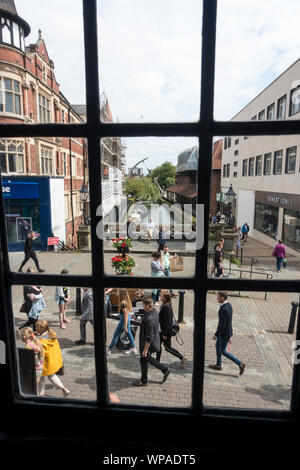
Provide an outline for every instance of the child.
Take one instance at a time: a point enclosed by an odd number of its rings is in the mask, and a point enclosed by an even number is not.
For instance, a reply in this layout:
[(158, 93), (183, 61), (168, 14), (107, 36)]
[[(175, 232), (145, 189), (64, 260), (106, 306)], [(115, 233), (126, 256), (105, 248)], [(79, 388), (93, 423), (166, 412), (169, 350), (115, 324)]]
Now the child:
[(45, 377), (47, 377), (50, 381), (57, 389), (61, 389), (65, 397), (69, 396), (70, 391), (63, 385), (59, 378), (56, 374), (62, 375), (63, 364), (60, 347), (58, 342), (57, 337), (55, 332), (49, 328), (49, 323), (43, 320), (39, 320), (36, 324), (37, 333), (39, 334), (39, 339), (42, 344), (44, 351), (44, 359), (43, 370), (41, 379), (39, 383), (39, 395), (44, 397), (45, 389)]
[[(68, 287), (56, 287), (55, 294), (55, 301), (57, 301), (59, 308), (59, 310), (60, 328), (65, 329), (65, 327), (64, 323), (70, 323), (70, 320), (66, 318), (66, 310), (67, 304), (70, 300), (70, 296), (69, 289)], [(67, 274), (70, 272), (66, 269), (62, 269), (60, 274)]]
[(35, 352), (36, 379), (38, 385), (40, 381), (43, 369), (44, 356), (43, 347), (42, 343), (37, 339), (33, 333), (33, 329), (29, 327), (25, 327), (20, 330), (20, 339), (26, 344), (26, 348), (31, 349)]

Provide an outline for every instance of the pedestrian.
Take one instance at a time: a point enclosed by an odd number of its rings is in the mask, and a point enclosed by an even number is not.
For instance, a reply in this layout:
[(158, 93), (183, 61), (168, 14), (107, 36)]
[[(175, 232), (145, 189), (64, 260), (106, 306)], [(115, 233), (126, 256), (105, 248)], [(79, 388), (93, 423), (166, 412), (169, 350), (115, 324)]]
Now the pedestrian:
[(154, 230), (155, 226), (154, 221), (153, 223), (152, 218), (150, 218), (148, 224), (147, 223), (147, 227), (148, 243), (151, 239), (152, 240)]
[(250, 230), (249, 226), (246, 221), (241, 229), (242, 235), (242, 239), (246, 242), (247, 242), (249, 230)]
[(42, 344), (44, 351), (44, 359), (42, 375), (38, 385), (38, 392), (39, 396), (44, 396), (45, 392), (45, 380), (47, 376), (49, 380), (56, 389), (60, 389), (65, 397), (69, 396), (70, 391), (65, 387), (57, 375), (63, 375), (63, 364), (60, 346), (55, 332), (49, 328), (48, 322), (43, 320), (39, 320), (36, 326), (39, 337), (39, 340)]
[(277, 272), (280, 272), (281, 268), (282, 261), (286, 258), (286, 249), (284, 245), (281, 240), (279, 240), (272, 253), (272, 256), (276, 257), (276, 266)]
[(147, 386), (148, 378), (148, 367), (149, 363), (160, 370), (163, 375), (162, 384), (166, 381), (170, 373), (170, 369), (152, 357), (152, 353), (158, 352), (160, 349), (159, 324), (159, 316), (157, 311), (153, 305), (153, 299), (149, 296), (147, 296), (142, 299), (143, 307), (145, 314), (143, 315), (140, 327), (139, 340), (140, 359), (141, 371), (141, 379), (133, 381), (132, 386)]
[[(23, 295), (24, 301), (22, 307), (22, 312), (26, 313), (28, 318), (27, 322), (18, 329), (21, 329), (27, 327), (32, 327), (34, 333), (36, 330), (36, 324), (42, 311), (45, 307), (45, 303), (42, 296), (42, 290), (40, 286), (31, 285), (27, 285), (23, 287)], [(30, 266), (27, 270), (27, 273), (33, 273), (36, 271)]]
[(110, 301), (111, 294), (113, 290), (112, 288), (106, 288), (104, 292), (104, 311), (105, 315), (109, 315), (112, 309), (111, 300)]
[[(58, 286), (60, 287), (56, 287), (55, 292), (55, 300), (58, 304), (59, 308), (59, 312), (60, 328), (65, 329), (65, 323), (70, 323), (71, 321), (70, 320), (66, 318), (66, 311), (67, 305), (70, 300), (70, 289), (67, 287)], [(61, 274), (66, 275), (70, 272), (66, 269), (62, 269), (60, 273)]]
[(31, 327), (27, 327), (20, 329), (20, 337), (21, 341), (25, 343), (27, 348), (33, 350), (35, 354), (35, 363), (36, 377), (37, 387), (42, 375), (44, 359), (44, 355), (43, 346), (41, 342), (35, 336)]
[(214, 273), (216, 269), (217, 270), (216, 275), (216, 277), (221, 277), (223, 273), (222, 262), (222, 246), (221, 242), (218, 242), (216, 246), (216, 248), (214, 252), (213, 262), (214, 264)]
[[(167, 277), (169, 277), (171, 276), (170, 265), (170, 256), (169, 252), (168, 247), (166, 244), (163, 249), (162, 258), (162, 266), (164, 271), (164, 275)], [(170, 292), (172, 297), (175, 297), (179, 295), (175, 293), (174, 292), (171, 288)]]
[(164, 231), (161, 225), (159, 228), (158, 249), (157, 251), (159, 252), (163, 250), (166, 243), (166, 239), (163, 237), (165, 236)]
[(31, 257), (33, 260), (36, 266), (37, 271), (40, 273), (46, 271), (40, 268), (38, 259), (36, 254), (33, 248), (33, 244), (35, 237), (35, 233), (32, 229), (27, 236), (25, 241), (24, 250), (25, 256), (23, 261), (18, 271), (18, 272), (22, 272), (23, 267)]
[(111, 353), (117, 342), (120, 335), (123, 331), (127, 334), (130, 342), (131, 347), (124, 354), (137, 354), (137, 351), (134, 338), (132, 334), (130, 324), (132, 316), (132, 305), (129, 294), (127, 289), (120, 289), (119, 294), (120, 301), (119, 306), (120, 317), (119, 322), (114, 332), (112, 340), (107, 350), (107, 354), (111, 354)]
[[(161, 253), (159, 252), (154, 252), (152, 253), (151, 270), (151, 277), (164, 277), (164, 270), (162, 266), (160, 261), (161, 259)], [(154, 303), (158, 302), (159, 299), (160, 289), (153, 289), (152, 291), (152, 295), (153, 301)]]
[[(174, 321), (174, 315), (172, 305), (172, 300), (171, 296), (170, 291), (166, 290), (162, 290), (160, 294), (161, 305), (159, 313), (160, 335), (160, 345), (163, 344), (166, 351), (175, 356), (181, 361), (181, 368), (185, 367), (187, 360), (179, 351), (172, 347), (171, 342), (172, 335), (170, 333), (170, 328)], [(156, 354), (156, 360), (160, 361), (161, 356), (162, 352), (162, 347)]]
[(89, 321), (91, 324), (93, 328), (94, 326), (93, 313), (93, 294), (92, 289), (86, 287), (82, 289), (84, 290), (84, 295), (81, 304), (80, 328), (80, 339), (74, 342), (78, 345), (81, 345), (86, 344), (86, 325)]
[(241, 239), (242, 241), (242, 236), (241, 227), (238, 227), (236, 235), (236, 239), (235, 240), (237, 248), (236, 251), (236, 256), (238, 259), (238, 254), (240, 249), (241, 249), (242, 244)]
[(217, 300), (220, 305), (219, 314), (218, 312), (219, 320), (217, 329), (212, 339), (216, 341), (216, 349), (217, 363), (208, 365), (211, 369), (221, 371), (222, 369), (222, 355), (229, 359), (238, 365), (240, 370), (240, 375), (242, 375), (246, 366), (246, 364), (228, 352), (227, 347), (228, 347), (228, 343), (231, 344), (231, 338), (233, 334), (232, 323), (232, 319), (233, 311), (232, 306), (227, 300), (227, 293), (223, 292), (218, 292), (217, 296)]

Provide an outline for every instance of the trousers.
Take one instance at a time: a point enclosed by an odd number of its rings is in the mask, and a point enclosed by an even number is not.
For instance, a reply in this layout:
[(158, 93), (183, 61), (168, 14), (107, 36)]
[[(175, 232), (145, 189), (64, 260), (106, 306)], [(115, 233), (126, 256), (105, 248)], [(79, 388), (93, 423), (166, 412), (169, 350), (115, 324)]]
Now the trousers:
[(152, 357), (150, 352), (148, 351), (147, 357), (140, 357), (141, 371), (141, 382), (146, 383), (147, 383), (148, 377), (148, 367), (149, 363), (151, 364), (158, 369), (164, 374), (165, 374), (168, 369), (168, 368)]

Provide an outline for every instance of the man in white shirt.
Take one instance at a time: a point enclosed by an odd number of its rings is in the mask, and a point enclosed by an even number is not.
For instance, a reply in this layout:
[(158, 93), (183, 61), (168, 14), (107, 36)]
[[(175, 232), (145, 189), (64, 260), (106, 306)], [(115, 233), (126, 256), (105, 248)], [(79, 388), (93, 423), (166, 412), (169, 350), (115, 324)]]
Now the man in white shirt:
[[(168, 247), (169, 246), (165, 245), (163, 250), (162, 257), (162, 268), (164, 269), (164, 273), (166, 277), (170, 277), (170, 255), (168, 251)], [(174, 291), (170, 289), (170, 292), (172, 297), (175, 297), (179, 294), (174, 293)]]

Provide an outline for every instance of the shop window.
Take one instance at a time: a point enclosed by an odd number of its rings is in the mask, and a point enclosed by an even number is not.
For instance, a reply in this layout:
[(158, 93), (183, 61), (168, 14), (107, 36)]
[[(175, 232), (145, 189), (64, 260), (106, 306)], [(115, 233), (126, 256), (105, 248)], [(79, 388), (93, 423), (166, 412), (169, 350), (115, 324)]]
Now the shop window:
[(52, 149), (44, 147), (42, 147), (41, 150), (41, 174), (52, 175), (53, 173), (53, 154)]
[(44, 123), (50, 123), (51, 121), (50, 102), (49, 98), (48, 100), (44, 95), (39, 94), (39, 122)]
[(275, 151), (274, 156), (274, 166), (273, 173), (276, 174), (281, 174), (282, 172), (282, 159), (283, 151), (281, 150), (277, 151)]
[(283, 241), (286, 245), (300, 252), (300, 211), (295, 211), (286, 209), (284, 210), (283, 227), (283, 236), (282, 234)]
[(0, 77), (0, 111), (4, 112), (17, 114), (21, 114), (21, 99), (20, 84), (19, 82), (9, 78)]
[(296, 147), (291, 147), (286, 150), (286, 163), (285, 172), (288, 173), (295, 173), (296, 163)]
[(264, 155), (264, 175), (270, 175), (271, 173), (271, 164), (272, 154), (270, 153), (268, 153)]
[(262, 173), (262, 155), (260, 155), (256, 157), (256, 168), (255, 172), (256, 176), (260, 176)]
[(4, 173), (24, 173), (24, 146), (23, 142), (11, 140), (11, 141), (6, 140), (2, 140), (0, 143), (0, 151), (1, 171)]
[(267, 235), (274, 239), (278, 238), (277, 237), (278, 223), (278, 214), (279, 210), (278, 207), (274, 207), (266, 204), (256, 203), (255, 206), (255, 213), (254, 228)]

